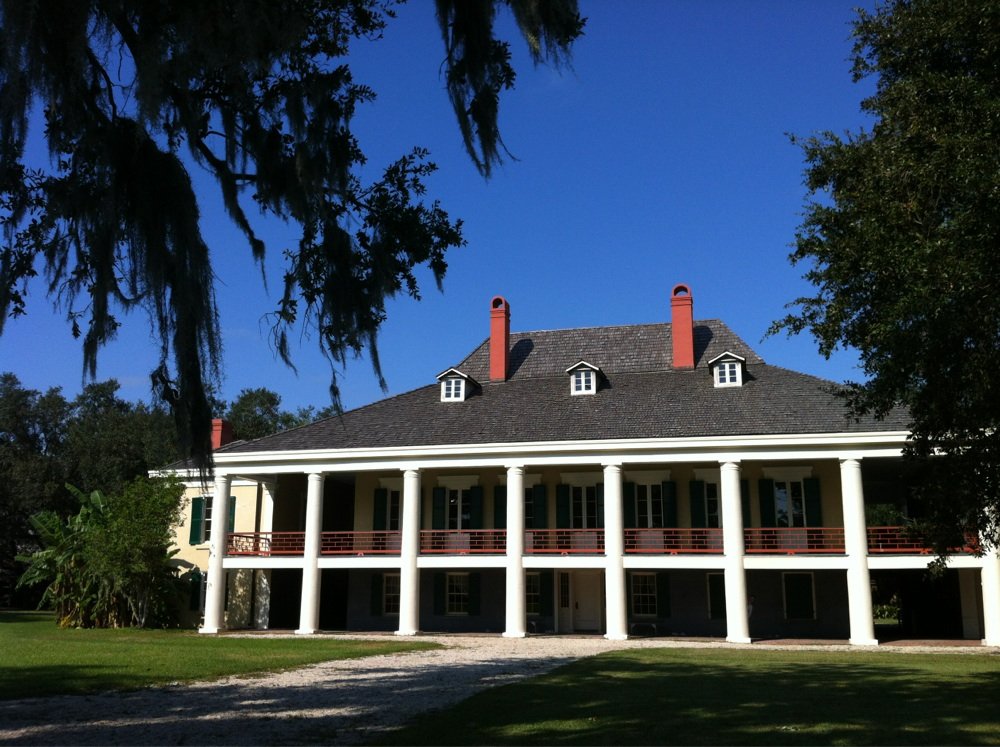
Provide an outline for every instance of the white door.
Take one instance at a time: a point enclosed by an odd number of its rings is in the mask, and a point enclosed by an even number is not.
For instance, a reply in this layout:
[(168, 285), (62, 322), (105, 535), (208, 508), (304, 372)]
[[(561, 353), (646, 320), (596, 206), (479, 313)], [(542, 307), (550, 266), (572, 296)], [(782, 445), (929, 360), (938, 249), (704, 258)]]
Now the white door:
[(601, 571), (578, 571), (573, 574), (573, 630), (581, 632), (600, 632), (602, 616)]

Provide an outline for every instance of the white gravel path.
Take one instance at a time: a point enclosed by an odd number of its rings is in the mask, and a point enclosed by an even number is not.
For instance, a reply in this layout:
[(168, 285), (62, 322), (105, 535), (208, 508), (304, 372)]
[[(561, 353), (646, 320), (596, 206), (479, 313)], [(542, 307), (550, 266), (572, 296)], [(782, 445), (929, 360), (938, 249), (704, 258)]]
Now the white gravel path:
[[(731, 647), (735, 644), (648, 639), (613, 642), (595, 637), (536, 637), (509, 640), (496, 636), (422, 636), (418, 639), (445, 643), (445, 649), (323, 663), (285, 672), (256, 676), (233, 677), (211, 682), (91, 695), (28, 699), (0, 702), (0, 744), (69, 745), (255, 745), (316, 743), (338, 745), (359, 744), (381, 732), (398, 726), (418, 713), (448, 706), (484, 688), (534, 676), (576, 659), (611, 650), (642, 647)], [(995, 648), (925, 648), (912, 646), (893, 650), (906, 652), (969, 653), (997, 653)], [(822, 650), (857, 650), (845, 645), (794, 646)], [(753, 648), (772, 647), (758, 642)]]

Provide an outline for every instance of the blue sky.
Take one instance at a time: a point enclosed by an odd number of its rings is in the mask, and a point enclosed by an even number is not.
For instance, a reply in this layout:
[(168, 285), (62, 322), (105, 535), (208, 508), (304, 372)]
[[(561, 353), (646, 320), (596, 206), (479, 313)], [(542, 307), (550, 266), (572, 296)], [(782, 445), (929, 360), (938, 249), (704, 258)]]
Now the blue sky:
[[(501, 101), (501, 133), (513, 156), (485, 182), (464, 152), (441, 78), (443, 50), (430, 0), (411, 0), (377, 43), (359, 43), (351, 60), (355, 78), (374, 87), (379, 99), (359, 112), (354, 129), (373, 167), (383, 166), (416, 145), (429, 148), (440, 170), (430, 179), (429, 197), (463, 220), (467, 246), (452, 252), (442, 295), (423, 271), (423, 300), (393, 299), (378, 345), (390, 395), (432, 383), (436, 374), (459, 361), (488, 335), (489, 300), (498, 293), (510, 301), (513, 331), (669, 321), (669, 290), (681, 281), (693, 290), (695, 319), (722, 318), (769, 362), (838, 381), (860, 378), (854, 354), (842, 351), (826, 361), (808, 336), (761, 339), (788, 302), (811, 291), (787, 259), (805, 200), (802, 156), (787, 134), (856, 130), (866, 123), (858, 102), (872, 91), (873, 82), (851, 83), (850, 24), (857, 2), (834, 0), (581, 0), (587, 31), (575, 47), (571, 69), (533, 68), (508, 19), (499, 23), (512, 42), (519, 80)], [(231, 229), (213, 191), (202, 190), (203, 227), (214, 252), (225, 351), (223, 397), (232, 400), (242, 388), (265, 386), (281, 394), (285, 408), (327, 404), (330, 369), (311, 338), (293, 347), (298, 375), (274, 358), (265, 317), (281, 291), (281, 251), (296, 235), (279, 225), (267, 225), (269, 297), (244, 240)], [(71, 397), (82, 387), (82, 353), (60, 311), (54, 312), (36, 282), (28, 316), (10, 321), (0, 343), (0, 370), (14, 372), (25, 386), (42, 390), (58, 385)], [(157, 349), (146, 318), (135, 313), (99, 360), (98, 379), (117, 378), (127, 399), (149, 399), (148, 372), (155, 366)], [(350, 409), (383, 397), (365, 358), (340, 371), (343, 403)]]

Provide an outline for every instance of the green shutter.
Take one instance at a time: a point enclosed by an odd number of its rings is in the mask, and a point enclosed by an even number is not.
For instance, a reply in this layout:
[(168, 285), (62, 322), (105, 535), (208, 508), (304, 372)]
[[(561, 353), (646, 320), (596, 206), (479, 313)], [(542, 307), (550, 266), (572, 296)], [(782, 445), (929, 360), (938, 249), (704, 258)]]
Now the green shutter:
[(435, 487), (432, 491), (432, 529), (437, 530), (442, 530), (446, 528), (446, 504), (447, 496), (446, 489), (442, 487)]
[(657, 614), (657, 618), (667, 618), (671, 617), (670, 591), (670, 574), (666, 572), (656, 572)]
[(777, 525), (775, 512), (774, 495), (774, 481), (771, 479), (763, 478), (758, 481), (758, 493), (760, 513), (760, 519), (761, 527), (774, 527)]
[(493, 510), (494, 516), (493, 523), (494, 529), (506, 529), (507, 507), (506, 503), (507, 497), (507, 490), (505, 485), (497, 485), (494, 487)]
[(546, 487), (542, 484), (537, 484), (531, 488), (531, 496), (533, 504), (533, 526), (529, 528), (538, 529), (544, 529), (548, 527), (547, 498)]
[(228, 532), (235, 532), (235, 527), (236, 501), (236, 496), (229, 496), (228, 503)]
[(470, 525), (468, 529), (478, 530), (483, 528), (483, 504), (484, 492), (482, 486), (472, 486), (467, 493), (467, 498), (470, 504), (469, 510), (470, 516)]
[(599, 483), (596, 487), (597, 519), (597, 528), (604, 528), (604, 483)]
[(371, 588), (370, 611), (372, 616), (381, 616), (383, 613), (383, 574), (379, 573), (373, 573), (371, 577)]
[(740, 479), (741, 506), (743, 527), (748, 528), (752, 526), (751, 517), (751, 501), (749, 481), (746, 479)]
[(191, 504), (191, 520), (189, 540), (190, 544), (195, 545), (203, 542), (203, 526), (205, 506), (205, 498), (200, 496), (192, 499)]
[(468, 574), (468, 614), (471, 616), (477, 616), (481, 614), (481, 573), (475, 572)]
[(388, 490), (384, 488), (378, 488), (374, 491), (373, 504), (373, 521), (372, 525), (373, 531), (383, 531), (388, 529)]
[(692, 480), (689, 484), (689, 490), (691, 525), (692, 528), (703, 528), (707, 527), (707, 519), (705, 507), (705, 483), (701, 480)]
[(634, 528), (637, 526), (636, 517), (636, 508), (635, 504), (636, 498), (636, 485), (632, 482), (624, 482), (622, 487), (623, 503), (623, 516), (624, 528)]
[(820, 490), (820, 482), (818, 478), (811, 477), (803, 479), (803, 485), (806, 520), (806, 525), (811, 526), (819, 527), (823, 526), (822, 515), (822, 506)]
[(570, 528), (570, 486), (563, 484), (559, 484), (556, 489), (556, 502), (557, 506), (556, 513), (556, 524), (558, 529), (566, 529)]
[(726, 613), (725, 586), (724, 574), (718, 573), (707, 574), (708, 582), (709, 606), (710, 619), (726, 619)]
[(540, 594), (540, 616), (554, 616), (555, 591), (554, 586), (554, 573), (550, 570), (546, 570), (539, 573)]
[(661, 486), (663, 499), (663, 524), (665, 528), (676, 528), (678, 524), (677, 495), (677, 489), (676, 482), (672, 481), (664, 481)]
[(446, 574), (442, 572), (433, 573), (433, 613), (436, 615), (444, 615), (446, 608), (445, 595), (446, 597)]

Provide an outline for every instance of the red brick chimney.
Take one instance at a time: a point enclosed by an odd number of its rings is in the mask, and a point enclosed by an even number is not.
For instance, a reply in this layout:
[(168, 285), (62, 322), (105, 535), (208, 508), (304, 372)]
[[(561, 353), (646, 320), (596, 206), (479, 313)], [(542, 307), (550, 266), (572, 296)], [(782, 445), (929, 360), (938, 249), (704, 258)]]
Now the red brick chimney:
[(231, 423), (221, 418), (216, 418), (212, 420), (211, 446), (213, 451), (233, 441), (233, 429)]
[(508, 373), (509, 354), (510, 318), (510, 306), (502, 296), (496, 296), (491, 300), (490, 319), (490, 381), (505, 381)]
[(673, 289), (671, 296), (673, 363), (674, 369), (693, 369), (695, 364), (693, 333), (693, 298), (688, 287), (683, 284), (678, 284)]

